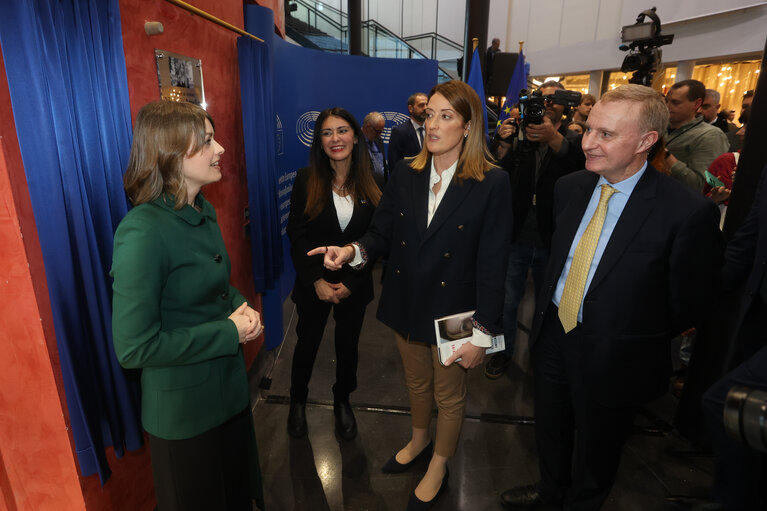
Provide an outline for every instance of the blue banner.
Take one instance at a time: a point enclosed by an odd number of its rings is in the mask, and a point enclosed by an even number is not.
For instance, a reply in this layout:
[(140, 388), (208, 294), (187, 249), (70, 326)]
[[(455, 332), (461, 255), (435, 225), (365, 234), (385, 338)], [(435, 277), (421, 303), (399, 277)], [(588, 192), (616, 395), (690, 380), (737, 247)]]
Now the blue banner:
[[(289, 296), (295, 278), (286, 231), (292, 186), (297, 170), (308, 165), (309, 153), (316, 118), (324, 108), (339, 106), (351, 111), (361, 125), (364, 118), (371, 110), (382, 113), (387, 122), (382, 137), (387, 148), (392, 127), (409, 119), (406, 100), (414, 91), (427, 93), (437, 82), (437, 61), (421, 59), (387, 59), (342, 55), (304, 48), (273, 36), (270, 10), (262, 7), (246, 5), (246, 30), (263, 38), (271, 50), (273, 82), (273, 108), (276, 126), (276, 168), (258, 170), (262, 172), (273, 171), (276, 189), (269, 192), (276, 194), (277, 214), (282, 242), (282, 271), (273, 288), (263, 295), (265, 325), (281, 324), (282, 302)], [(275, 337), (279, 330), (272, 328), (274, 337), (267, 336), (266, 343), (268, 350), (282, 342)], [(253, 249), (258, 250), (259, 236), (253, 236)], [(254, 114), (244, 110), (243, 117)]]

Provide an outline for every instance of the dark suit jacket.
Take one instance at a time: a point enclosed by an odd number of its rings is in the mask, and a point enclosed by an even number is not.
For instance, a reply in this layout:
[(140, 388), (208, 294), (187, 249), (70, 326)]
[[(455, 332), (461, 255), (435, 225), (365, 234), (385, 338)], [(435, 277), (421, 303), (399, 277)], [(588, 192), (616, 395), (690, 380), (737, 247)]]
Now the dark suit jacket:
[[(388, 181), (389, 174), (389, 170), (384, 143), (381, 137), (377, 137), (374, 142), (383, 158), (383, 167), (384, 173), (383, 177), (384, 181)], [(368, 140), (365, 137), (365, 143), (367, 144)], [(371, 158), (372, 160), (372, 153)]]
[(423, 172), (416, 172), (403, 160), (392, 173), (368, 232), (359, 240), (370, 259), (387, 254), (389, 258), (377, 315), (378, 319), (407, 339), (434, 344), (436, 340), (433, 319), (474, 309), (476, 321), (493, 333), (502, 332), (502, 316), (505, 276), (511, 227), (511, 198), (507, 174), (498, 168), (487, 172), (483, 181), (467, 180), (459, 184), (455, 175), (427, 229), (427, 223), (430, 163)]
[(767, 270), (767, 202), (762, 195), (767, 192), (767, 166), (762, 171), (760, 181), (752, 208), (747, 218), (727, 246), (726, 255), (726, 262), (722, 274), (726, 291), (733, 291), (745, 282), (745, 289), (743, 309), (740, 315), (739, 325), (746, 312), (760, 292), (760, 287)]
[(346, 266), (338, 271), (330, 271), (323, 267), (323, 256), (306, 256), (308, 251), (319, 246), (335, 245), (342, 246), (358, 239), (366, 231), (376, 208), (368, 201), (358, 199), (355, 204), (352, 218), (345, 230), (341, 231), (329, 186), (327, 201), (324, 208), (316, 218), (309, 220), (304, 212), (307, 196), (308, 168), (303, 168), (298, 171), (292, 190), (287, 232), (291, 242), (291, 255), (296, 272), (296, 279), (291, 298), (296, 302), (307, 297), (317, 297), (313, 283), (320, 278), (332, 283), (342, 282), (352, 293), (348, 298), (369, 303), (373, 297), (373, 284), (369, 267), (359, 272)]
[[(649, 166), (632, 193), (610, 238), (584, 300), (581, 330), (583, 346), (581, 363), (589, 379), (583, 383), (594, 398), (608, 405), (633, 405), (656, 398), (667, 390), (670, 367), (670, 340), (684, 330), (695, 325), (699, 314), (704, 314), (716, 287), (710, 284), (710, 276), (716, 275), (722, 262), (723, 238), (718, 228), (719, 211), (713, 202)], [(555, 230), (552, 242), (551, 254), (537, 308), (531, 341), (534, 350), (545, 312), (551, 301), (573, 240), (599, 176), (584, 170), (561, 178), (555, 186)]]
[(398, 162), (404, 158), (417, 155), (421, 151), (418, 135), (409, 118), (408, 120), (392, 128), (389, 144), (388, 163), (391, 169), (395, 168)]

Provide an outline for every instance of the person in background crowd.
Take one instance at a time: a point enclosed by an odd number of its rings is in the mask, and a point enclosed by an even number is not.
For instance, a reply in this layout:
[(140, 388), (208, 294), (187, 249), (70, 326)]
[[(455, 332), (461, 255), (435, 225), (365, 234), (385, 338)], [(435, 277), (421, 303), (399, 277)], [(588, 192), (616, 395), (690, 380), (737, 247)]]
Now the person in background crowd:
[[(356, 268), (365, 268), (381, 254), (389, 253), (389, 261), (379, 305), (378, 319), (393, 329), (402, 360), (410, 398), (412, 427), (410, 441), (383, 466), (384, 473), (396, 473), (408, 470), (420, 459), (432, 457), (427, 472), (409, 498), (408, 511), (429, 510), (446, 485), (448, 478), (447, 461), (456, 451), (463, 422), (466, 394), (466, 370), (481, 364), (492, 336), (502, 331), (503, 285), (511, 225), (510, 189), (507, 175), (488, 160), (483, 127), (483, 107), (476, 92), (463, 82), (450, 81), (435, 86), (428, 96), (425, 146), (415, 159), (399, 163), (391, 176), (368, 232), (355, 243), (344, 247), (320, 246), (309, 254), (325, 254), (324, 263), (329, 269), (340, 269), (347, 263)], [(445, 316), (473, 311), (471, 340), (462, 345), (442, 366), (436, 347), (434, 320)], [(436, 436), (432, 450), (429, 432), (434, 400), (438, 407)]]
[(381, 113), (377, 112), (370, 112), (363, 120), (362, 129), (373, 167), (374, 172), (379, 175), (384, 181), (388, 180), (389, 170), (384, 151), (384, 143), (381, 136), (385, 127), (385, 119)]
[(729, 129), (728, 121), (726, 112), (723, 111), (719, 112), (721, 106), (720, 101), (720, 94), (716, 90), (710, 89), (706, 89), (704, 98), (699, 111), (703, 117), (704, 121), (720, 129), (725, 133), (727, 133)]
[(583, 94), (581, 98), (581, 102), (579, 106), (574, 109), (572, 120), (575, 121), (586, 122), (591, 110), (596, 102), (596, 98), (590, 94)]
[[(566, 129), (563, 119), (565, 112), (564, 106), (548, 102), (542, 124), (530, 124), (523, 130), (526, 140), (520, 141), (516, 136), (516, 131), (511, 124), (501, 124), (498, 136), (512, 143), (512, 149), (500, 163), (509, 174), (512, 188), (513, 229), (506, 276), (504, 310), (504, 327), (505, 349), (492, 355), (485, 368), (485, 376), (491, 379), (500, 378), (511, 364), (516, 342), (518, 307), (523, 298), (528, 271), (532, 270), (536, 293), (540, 291), (542, 276), (548, 259), (553, 227), (553, 192), (556, 181), (563, 175), (583, 168), (584, 161), (579, 139), (575, 133)], [(564, 87), (559, 82), (549, 81), (541, 85), (540, 90), (545, 97)]]
[(298, 319), (296, 327), (297, 341), (292, 361), (290, 394), (291, 400), (287, 428), (292, 437), (301, 437), (307, 434), (306, 403), (313, 366), (331, 309), (335, 322), (336, 381), (333, 388), (336, 431), (344, 439), (353, 439), (358, 430), (349, 397), (357, 385), (358, 344), (366, 307), (373, 298), (373, 284), (370, 268), (357, 272), (347, 268), (339, 272), (330, 272), (323, 267), (321, 258), (308, 256), (306, 252), (318, 245), (342, 245), (360, 237), (367, 229), (381, 195), (379, 186), (383, 186), (383, 177), (373, 173), (368, 151), (362, 131), (353, 116), (342, 107), (325, 109), (317, 119), (310, 154), (309, 166), (298, 171), (292, 190), (287, 232), (291, 242), (291, 255), (296, 272), (296, 280), (291, 297), (296, 304)]
[(141, 369), (142, 423), (148, 434), (158, 508), (162, 510), (206, 510), (219, 509), (251, 511), (253, 498), (264, 508), (253, 420), (249, 404), (249, 384), (241, 345), (257, 338), (263, 331), (259, 315), (230, 283), (230, 263), (212, 205), (201, 195), (202, 186), (221, 180), (221, 156), (225, 150), (214, 138), (214, 122), (202, 108), (187, 102), (160, 101), (147, 104), (138, 112), (124, 185), (133, 208), (121, 222), (114, 236), (112, 329), (116, 356), (123, 368)]
[(696, 113), (702, 104), (705, 96), (705, 86), (697, 80), (686, 80), (673, 84), (666, 97), (666, 102), (669, 112), (669, 126), (664, 136), (667, 152), (667, 163), (671, 169), (671, 176), (698, 191), (702, 192), (705, 182), (704, 173), (716, 157), (728, 150), (729, 144), (724, 133), (707, 123), (702, 118), (696, 118)]
[(640, 405), (660, 396), (668, 390), (670, 337), (695, 324), (698, 315), (705, 312), (713, 291), (703, 276), (715, 274), (720, 266), (723, 241), (718, 228), (718, 210), (711, 201), (647, 165), (648, 154), (668, 125), (668, 112), (661, 95), (649, 87), (631, 84), (606, 92), (593, 108), (582, 143), (587, 169), (560, 178), (554, 189), (555, 235), (530, 338), (534, 380), (535, 424), (541, 479), (537, 484), (512, 488), (501, 495), (501, 504), (508, 509), (531, 509), (556, 506), (579, 511), (599, 510), (613, 485), (623, 446)]
[[(722, 186), (712, 186), (707, 183), (704, 189), (705, 194), (720, 206), (721, 216), (720, 226), (724, 225), (727, 204), (731, 192), (740, 155), (740, 151), (724, 153), (714, 160), (708, 170), (710, 174), (722, 182)], [(737, 135), (742, 141), (745, 136), (746, 128), (748, 121), (750, 108), (746, 108), (742, 113), (739, 119), (741, 126), (737, 131)]]
[(586, 132), (587, 127), (585, 122), (577, 121), (573, 120), (567, 126), (568, 130), (573, 132), (578, 135), (582, 135)]
[[(742, 147), (743, 142), (743, 138), (736, 135), (736, 131), (728, 131), (728, 140), (730, 143), (730, 152), (734, 152), (739, 151)], [(754, 95), (754, 90), (749, 90), (744, 93), (742, 100), (741, 111), (742, 112), (750, 108)], [(734, 110), (733, 112), (733, 119), (734, 117)]]
[(500, 38), (493, 38), (491, 44), (488, 48), (486, 52), (485, 65), (485, 78), (484, 83), (487, 93), (487, 87), (489, 86), (493, 72), (494, 59), (496, 54), (500, 52)]
[(411, 95), (408, 99), (408, 108), (410, 119), (392, 128), (388, 152), (388, 164), (390, 169), (394, 169), (399, 161), (404, 158), (416, 156), (422, 149), (424, 138), (424, 131), (425, 111), (427, 103), (427, 97), (425, 93), (418, 92)]

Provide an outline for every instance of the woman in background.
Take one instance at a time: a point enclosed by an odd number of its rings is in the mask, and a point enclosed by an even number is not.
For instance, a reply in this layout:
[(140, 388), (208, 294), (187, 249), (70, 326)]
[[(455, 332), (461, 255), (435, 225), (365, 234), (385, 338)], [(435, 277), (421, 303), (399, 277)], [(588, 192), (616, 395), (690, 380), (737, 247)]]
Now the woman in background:
[(121, 222), (114, 237), (113, 279), (113, 333), (115, 352), (122, 367), (142, 370), (142, 423), (149, 436), (153, 473), (159, 510), (252, 510), (252, 499), (263, 508), (260, 475), (242, 344), (257, 338), (263, 331), (259, 315), (230, 283), (230, 263), (212, 205), (200, 193), (201, 186), (221, 180), (220, 159), (225, 149), (215, 141), (213, 121), (203, 109), (189, 103), (163, 101), (146, 104), (138, 113), (124, 186), (134, 207)]
[[(504, 286), (512, 221), (510, 184), (507, 173), (494, 167), (485, 144), (483, 106), (477, 94), (464, 82), (450, 81), (436, 86), (431, 90), (426, 111), (426, 135), (422, 150), (415, 158), (401, 161), (392, 173), (368, 232), (350, 246), (319, 246), (308, 254), (325, 254), (324, 263), (327, 268), (340, 270), (346, 264), (363, 269), (380, 255), (389, 254), (377, 318), (393, 329), (403, 363), (410, 399), (412, 426), (410, 441), (384, 465), (383, 472), (394, 473), (409, 470), (418, 459), (431, 457), (426, 473), (410, 497), (408, 511), (429, 510), (446, 486), (448, 478), (447, 460), (456, 453), (464, 415), (466, 391), (466, 370), (481, 364), (493, 334), (502, 332)], [(471, 340), (464, 345), (442, 366), (437, 353), (434, 320), (442, 317), (473, 310)], [(434, 400), (438, 409), (436, 436), (432, 445), (429, 431)]]
[(316, 120), (308, 167), (299, 170), (293, 186), (287, 232), (291, 241), (291, 254), (296, 273), (296, 279), (292, 295), (298, 311), (297, 342), (292, 362), (288, 433), (294, 437), (303, 437), (307, 431), (305, 408), (313, 366), (331, 308), (335, 322), (336, 381), (333, 388), (336, 431), (344, 439), (353, 439), (357, 431), (356, 421), (349, 400), (350, 393), (357, 387), (358, 342), (366, 307), (373, 297), (373, 286), (370, 268), (359, 272), (349, 269), (339, 272), (324, 270), (321, 257), (309, 257), (306, 252), (317, 245), (343, 245), (359, 238), (367, 229), (381, 195), (380, 185), (376, 183), (369, 154), (360, 127), (352, 115), (342, 107), (325, 109)]

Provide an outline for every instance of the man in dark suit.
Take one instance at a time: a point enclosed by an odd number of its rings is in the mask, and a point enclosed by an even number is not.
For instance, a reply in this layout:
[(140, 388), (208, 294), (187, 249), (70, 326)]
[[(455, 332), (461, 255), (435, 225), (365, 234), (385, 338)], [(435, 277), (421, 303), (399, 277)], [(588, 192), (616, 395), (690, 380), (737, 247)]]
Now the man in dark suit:
[(670, 339), (695, 324), (696, 315), (704, 311), (710, 294), (706, 275), (715, 275), (721, 263), (723, 243), (718, 227), (719, 213), (714, 203), (651, 167), (647, 162), (649, 153), (668, 124), (668, 112), (660, 95), (648, 87), (627, 85), (607, 92), (592, 110), (582, 142), (587, 169), (560, 178), (554, 189), (555, 232), (530, 339), (534, 374), (536, 431), (541, 477), (536, 485), (517, 487), (502, 493), (501, 504), (508, 509), (526, 509), (557, 505), (575, 511), (599, 509), (609, 493), (615, 477), (623, 445), (640, 404), (656, 398), (667, 390), (670, 370)]
[(426, 116), (425, 112), (428, 100), (426, 94), (418, 92), (411, 95), (408, 100), (408, 109), (410, 116), (409, 120), (396, 126), (392, 130), (389, 143), (388, 162), (391, 169), (395, 168), (397, 163), (404, 158), (415, 156), (420, 152), (423, 145), (424, 133), (424, 123)]
[(703, 510), (754, 510), (767, 508), (765, 478), (767, 470), (767, 456), (744, 445), (740, 445), (726, 435), (723, 419), (726, 396), (730, 389), (736, 386), (744, 386), (754, 389), (767, 390), (767, 203), (764, 196), (767, 185), (767, 167), (762, 170), (760, 183), (751, 212), (732, 240), (728, 244), (726, 252), (726, 263), (723, 270), (724, 296), (731, 296), (732, 292), (746, 286), (735, 338), (731, 346), (728, 365), (737, 367), (712, 386), (705, 394), (702, 402), (708, 428), (711, 436), (716, 462), (715, 482), (712, 494), (716, 502), (699, 501), (683, 497), (668, 499), (680, 509)]
[(388, 180), (389, 170), (384, 150), (384, 143), (381, 137), (385, 127), (385, 119), (380, 112), (371, 112), (364, 118), (361, 130), (365, 138), (365, 140), (373, 165), (374, 172), (380, 176), (384, 181)]

